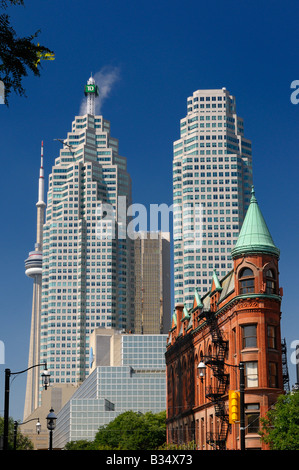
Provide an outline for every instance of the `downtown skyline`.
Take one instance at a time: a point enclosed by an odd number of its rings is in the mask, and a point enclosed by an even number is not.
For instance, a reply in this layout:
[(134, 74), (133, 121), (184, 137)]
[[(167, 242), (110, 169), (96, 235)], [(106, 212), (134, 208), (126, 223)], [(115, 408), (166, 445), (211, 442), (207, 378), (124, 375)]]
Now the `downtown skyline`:
[[(298, 325), (294, 308), (295, 265), (293, 261), (298, 221), (292, 210), (297, 201), (296, 188), (299, 107), (290, 102), (290, 83), (298, 77), (295, 60), (296, 31), (295, 20), (298, 7), (294, 2), (289, 2), (289, 8), (282, 12), (276, 2), (269, 13), (266, 2), (243, 6), (233, 2), (217, 2), (218, 9), (195, 6), (189, 1), (182, 12), (177, 2), (154, 6), (147, 6), (145, 11), (133, 1), (127, 13), (119, 1), (114, 20), (118, 33), (113, 37), (109, 31), (108, 20), (113, 8), (104, 5), (102, 10), (97, 9), (91, 23), (81, 17), (80, 11), (90, 7), (92, 3), (74, 5), (71, 10), (68, 2), (62, 5), (56, 2), (41, 8), (34, 1), (24, 9), (16, 7), (9, 12), (20, 32), (42, 28), (40, 42), (53, 49), (56, 57), (54, 62), (44, 63), (40, 78), (27, 77), (26, 82), (27, 98), (12, 97), (9, 109), (0, 108), (1, 116), (3, 168), (2, 177), (2, 205), (3, 217), (8, 223), (2, 232), (3, 262), (6, 268), (2, 275), (2, 331), (0, 339), (5, 343), (6, 365), (1, 366), (0, 373), (7, 367), (17, 371), (26, 366), (28, 354), (32, 292), (32, 282), (24, 277), (24, 261), (34, 240), (36, 223), (36, 195), (40, 153), (40, 141), (44, 141), (45, 175), (49, 173), (60, 146), (54, 139), (65, 136), (66, 126), (79, 111), (82, 98), (82, 85), (91, 71), (95, 73), (105, 66), (119, 72), (109, 95), (103, 103), (103, 115), (113, 123), (113, 133), (119, 138), (122, 154), (130, 156), (128, 169), (133, 181), (133, 201), (148, 205), (152, 203), (172, 204), (172, 143), (177, 138), (179, 121), (186, 112), (186, 98), (196, 90), (225, 87), (237, 97), (238, 112), (246, 121), (246, 135), (253, 143), (254, 160), (253, 165), (254, 183), (262, 209), (273, 232), (274, 239), (281, 249), (281, 284), (284, 288), (282, 333), (287, 339), (289, 361), (291, 354), (290, 343), (297, 339)], [(25, 387), (23, 377), (18, 377), (14, 383), (11, 401), (11, 415), (22, 420)], [(96, 49), (98, 25), (102, 28), (101, 37), (105, 45), (97, 57), (90, 52)], [(228, 67), (226, 50), (234, 45), (238, 36), (238, 43)], [(73, 22), (72, 31), (66, 27), (63, 19), (68, 13)], [(18, 296), (13, 295), (12, 275), (18, 287)], [(181, 31), (189, 31), (189, 37), (176, 34), (181, 25)], [(294, 377), (294, 366), (289, 362), (290, 375)], [(76, 53), (68, 54), (67, 49), (71, 44)], [(85, 34), (91, 27), (93, 32), (89, 39)], [(216, 22), (211, 31), (208, 20)], [(230, 29), (225, 28), (229, 18)], [(3, 372), (0, 385), (3, 390)], [(169, 22), (163, 21), (168, 13)], [(279, 218), (281, 223), (273, 223)], [(254, 36), (251, 27), (254, 23)]]

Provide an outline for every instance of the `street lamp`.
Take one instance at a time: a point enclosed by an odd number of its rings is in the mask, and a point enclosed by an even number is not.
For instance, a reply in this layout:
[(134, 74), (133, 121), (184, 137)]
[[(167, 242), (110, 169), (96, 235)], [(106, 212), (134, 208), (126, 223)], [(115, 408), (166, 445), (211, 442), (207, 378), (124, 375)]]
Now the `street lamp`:
[(43, 385), (46, 390), (49, 383), (49, 377), (50, 373), (47, 369), (47, 363), (36, 364), (24, 370), (17, 372), (13, 372), (9, 369), (5, 369), (5, 379), (4, 414), (4, 427), (3, 446), (3, 450), (8, 450), (8, 441), (9, 419), (9, 405), (10, 383), (10, 379), (11, 375), (18, 375), (23, 373), (33, 368), (38, 367), (43, 365), (45, 369), (42, 375), (43, 379)]
[(18, 423), (16, 420), (14, 423), (14, 450), (16, 450), (17, 434), (17, 430), (18, 426), (26, 424), (29, 422), (36, 420), (38, 421), (36, 424), (36, 428), (37, 434), (39, 434), (41, 429), (41, 423), (39, 422), (39, 418), (33, 418), (31, 419), (26, 421), (22, 423)]
[(199, 376), (201, 380), (202, 383), (205, 376), (206, 365), (202, 361), (198, 364), (197, 368)]
[(42, 374), (41, 375), (43, 381), (43, 385), (45, 389), (46, 391), (47, 389), (47, 388), (50, 384), (50, 372), (45, 365), (45, 368)]
[(39, 422), (39, 418), (38, 421), (36, 424), (36, 428), (37, 434), (40, 434), (41, 428), (41, 423)]
[(49, 413), (46, 418), (47, 420), (47, 427), (50, 432), (49, 435), (49, 450), (52, 450), (53, 446), (53, 430), (55, 429), (56, 425), (56, 421), (57, 417), (54, 412), (53, 408), (51, 408)]

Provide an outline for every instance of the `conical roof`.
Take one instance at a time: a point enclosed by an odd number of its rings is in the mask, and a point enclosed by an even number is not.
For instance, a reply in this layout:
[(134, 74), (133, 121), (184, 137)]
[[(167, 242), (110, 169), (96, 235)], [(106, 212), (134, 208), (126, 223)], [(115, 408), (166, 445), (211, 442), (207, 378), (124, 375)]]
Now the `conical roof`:
[[(221, 285), (218, 278), (216, 271), (214, 268), (213, 273), (211, 288), (211, 292), (215, 290), (217, 291), (221, 291), (222, 289)], [(213, 290), (213, 286), (214, 284), (214, 288)]]
[(195, 288), (195, 292), (194, 292), (196, 303), (198, 308), (202, 308), (203, 306), (202, 302), (201, 297), (197, 289), (198, 288)]
[(231, 254), (233, 258), (247, 254), (264, 253), (273, 255), (279, 258), (280, 250), (275, 246), (263, 216), (258, 205), (253, 186), (252, 188), (252, 193), (251, 200), (235, 247), (232, 249)]

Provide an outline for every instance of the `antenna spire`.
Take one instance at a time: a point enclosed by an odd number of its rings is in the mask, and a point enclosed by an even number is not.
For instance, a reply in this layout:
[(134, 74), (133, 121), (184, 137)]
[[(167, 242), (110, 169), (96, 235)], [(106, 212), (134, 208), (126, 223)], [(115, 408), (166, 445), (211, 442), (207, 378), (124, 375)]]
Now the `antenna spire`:
[(95, 115), (95, 100), (98, 95), (99, 95), (98, 88), (93, 77), (91, 72), (91, 76), (88, 80), (84, 90), (85, 94), (87, 98), (87, 114), (94, 115)]
[(42, 238), (44, 218), (45, 208), (46, 205), (44, 201), (44, 179), (43, 156), (43, 140), (41, 143), (41, 160), (39, 176), (38, 189), (38, 201), (36, 205), (37, 207), (37, 231), (36, 250), (40, 250), (42, 246)]

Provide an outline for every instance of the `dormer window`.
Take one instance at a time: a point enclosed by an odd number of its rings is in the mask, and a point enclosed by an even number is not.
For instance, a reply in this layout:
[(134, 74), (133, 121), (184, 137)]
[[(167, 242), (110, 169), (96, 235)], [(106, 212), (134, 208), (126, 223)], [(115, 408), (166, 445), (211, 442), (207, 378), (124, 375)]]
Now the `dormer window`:
[(269, 269), (266, 273), (266, 293), (269, 294), (275, 294), (276, 292), (276, 278), (275, 274), (273, 270)]
[(239, 276), (240, 290), (240, 294), (244, 294), (253, 293), (254, 291), (254, 275), (252, 270), (248, 268), (244, 268), (241, 272)]

